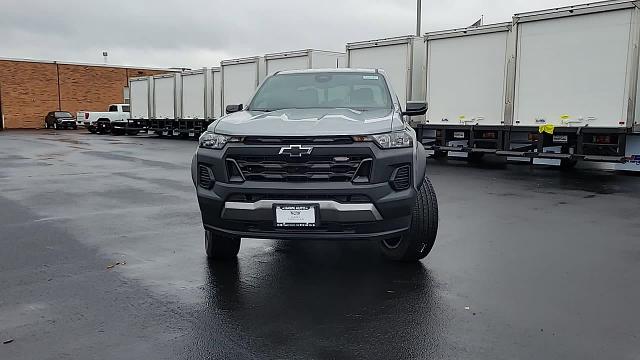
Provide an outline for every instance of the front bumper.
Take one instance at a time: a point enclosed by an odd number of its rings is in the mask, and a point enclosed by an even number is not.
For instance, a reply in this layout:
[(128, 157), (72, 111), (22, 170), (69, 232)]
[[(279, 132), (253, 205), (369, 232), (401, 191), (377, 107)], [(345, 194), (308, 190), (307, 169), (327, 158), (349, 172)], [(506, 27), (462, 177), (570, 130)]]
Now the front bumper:
[(112, 121), (111, 125), (112, 129), (129, 130), (139, 131), (140, 130), (145, 130), (147, 127), (145, 122), (141, 120), (130, 120), (128, 121)]
[(76, 128), (77, 126), (75, 121), (63, 121), (57, 123), (58, 128), (67, 129)]
[[(314, 181), (292, 182), (266, 181), (245, 181), (239, 184), (227, 181), (225, 162), (228, 152), (204, 149), (199, 149), (193, 160), (192, 170), (204, 227), (209, 230), (244, 237), (279, 239), (376, 240), (394, 237), (406, 232), (410, 228), (412, 210), (415, 204), (416, 194), (414, 181), (408, 189), (395, 191), (388, 180), (398, 166), (411, 163), (414, 155), (413, 149), (381, 150), (372, 144), (368, 144), (374, 163), (370, 182), (357, 184), (349, 181)], [(276, 227), (274, 219), (274, 205), (317, 204), (317, 216), (319, 221), (316, 227), (294, 228)], [(211, 168), (214, 181), (210, 186), (204, 187), (199, 185), (198, 168), (203, 164)], [(345, 149), (336, 153), (348, 153), (349, 149)], [(247, 145), (239, 144), (235, 145), (246, 149)], [(268, 146), (262, 153), (272, 151)]]

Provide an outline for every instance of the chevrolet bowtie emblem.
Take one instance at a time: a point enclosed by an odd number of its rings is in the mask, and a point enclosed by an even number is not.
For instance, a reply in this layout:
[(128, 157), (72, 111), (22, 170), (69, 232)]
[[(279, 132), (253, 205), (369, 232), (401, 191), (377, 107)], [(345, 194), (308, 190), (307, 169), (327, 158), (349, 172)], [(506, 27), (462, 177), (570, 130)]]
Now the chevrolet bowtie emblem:
[(289, 145), (291, 146), (282, 147), (280, 150), (279, 154), (284, 155), (288, 155), (291, 157), (300, 157), (303, 155), (310, 155), (313, 149), (313, 147), (307, 147), (300, 145)]

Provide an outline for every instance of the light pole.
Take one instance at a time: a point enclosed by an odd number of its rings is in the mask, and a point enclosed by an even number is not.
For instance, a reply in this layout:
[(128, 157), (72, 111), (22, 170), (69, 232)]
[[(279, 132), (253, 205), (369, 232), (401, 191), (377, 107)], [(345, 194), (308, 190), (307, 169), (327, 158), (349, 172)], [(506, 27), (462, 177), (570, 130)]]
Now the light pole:
[(416, 36), (420, 36), (421, 34), (421, 0), (417, 0), (417, 17), (416, 32)]

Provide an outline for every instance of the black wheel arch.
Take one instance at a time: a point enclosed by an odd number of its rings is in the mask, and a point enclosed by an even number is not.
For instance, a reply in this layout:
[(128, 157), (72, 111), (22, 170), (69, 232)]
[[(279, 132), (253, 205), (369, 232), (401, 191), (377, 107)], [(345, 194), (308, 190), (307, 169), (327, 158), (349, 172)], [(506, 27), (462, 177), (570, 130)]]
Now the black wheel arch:
[(420, 188), (425, 179), (426, 174), (427, 160), (427, 156), (426, 151), (420, 142), (415, 141), (417, 142), (414, 153), (414, 182), (416, 190)]
[(197, 186), (197, 152), (193, 155), (191, 165), (191, 175), (194, 186)]

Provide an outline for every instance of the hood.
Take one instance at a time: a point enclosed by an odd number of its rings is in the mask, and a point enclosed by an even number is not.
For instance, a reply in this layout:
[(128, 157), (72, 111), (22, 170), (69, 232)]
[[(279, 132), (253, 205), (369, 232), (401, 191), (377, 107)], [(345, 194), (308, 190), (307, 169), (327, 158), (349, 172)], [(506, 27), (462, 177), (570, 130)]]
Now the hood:
[(231, 114), (221, 118), (209, 128), (220, 134), (236, 136), (249, 136), (253, 135), (270, 136), (323, 136), (346, 135), (364, 135), (388, 132), (394, 129), (400, 129), (404, 126), (400, 117), (394, 115), (394, 111), (390, 109), (381, 109), (362, 111), (347, 109), (285, 109), (269, 112), (243, 111)]

